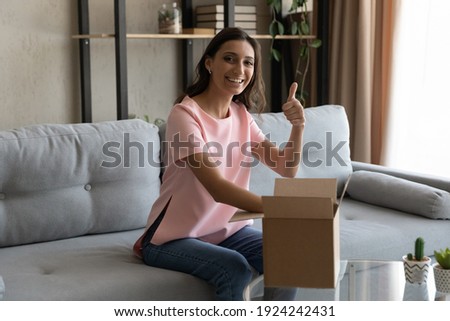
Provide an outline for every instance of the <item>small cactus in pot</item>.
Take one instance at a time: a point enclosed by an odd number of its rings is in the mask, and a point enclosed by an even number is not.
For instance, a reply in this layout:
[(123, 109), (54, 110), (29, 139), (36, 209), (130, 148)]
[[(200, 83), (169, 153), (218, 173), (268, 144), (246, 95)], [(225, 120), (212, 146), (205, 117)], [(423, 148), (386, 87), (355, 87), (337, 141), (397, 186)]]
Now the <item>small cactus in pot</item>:
[(446, 250), (434, 251), (434, 253), (437, 263), (433, 264), (433, 268), (435, 280), (436, 290), (442, 293), (450, 293), (450, 248), (444, 249)]
[(407, 259), (411, 261), (422, 261), (424, 258), (425, 257), (424, 252), (424, 247), (425, 243), (423, 238), (422, 237), (418, 237), (415, 242), (415, 249), (414, 256), (412, 253), (408, 253), (407, 255)]
[(410, 283), (416, 283), (421, 284), (427, 282), (429, 267), (430, 267), (431, 259), (424, 254), (425, 242), (422, 237), (418, 237), (415, 241), (414, 251), (414, 255), (411, 253), (409, 253), (403, 257), (405, 276), (406, 281)]

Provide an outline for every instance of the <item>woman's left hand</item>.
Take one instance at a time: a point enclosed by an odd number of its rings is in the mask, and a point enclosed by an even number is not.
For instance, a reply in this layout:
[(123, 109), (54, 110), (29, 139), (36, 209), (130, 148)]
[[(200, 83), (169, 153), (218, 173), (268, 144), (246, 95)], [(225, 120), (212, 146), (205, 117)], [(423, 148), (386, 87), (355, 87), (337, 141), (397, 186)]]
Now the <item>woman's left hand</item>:
[(303, 127), (305, 124), (304, 110), (299, 100), (295, 98), (295, 96), (298, 85), (296, 82), (293, 82), (290, 87), (289, 94), (287, 101), (283, 104), (282, 109), (283, 113), (293, 126), (299, 127)]

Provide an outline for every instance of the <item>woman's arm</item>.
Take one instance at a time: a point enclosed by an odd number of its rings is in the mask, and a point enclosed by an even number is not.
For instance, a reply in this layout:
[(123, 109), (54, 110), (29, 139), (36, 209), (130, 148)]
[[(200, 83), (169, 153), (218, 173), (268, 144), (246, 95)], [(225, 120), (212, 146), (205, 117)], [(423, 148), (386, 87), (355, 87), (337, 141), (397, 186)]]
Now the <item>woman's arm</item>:
[(236, 185), (222, 177), (222, 176), (217, 169), (215, 163), (210, 160), (207, 153), (197, 153), (191, 155), (186, 158), (186, 161), (196, 177), (212, 196), (216, 202), (224, 203), (246, 211), (260, 213), (263, 211), (262, 206), (262, 201), (261, 197), (247, 190)]
[(289, 139), (284, 149), (280, 150), (274, 144), (267, 140), (259, 144), (251, 150), (258, 159), (283, 177), (294, 177), (296, 176), (301, 159), (303, 133), (305, 125), (305, 120), (303, 107), (295, 97), (296, 90), (298, 85), (295, 82), (291, 85), (288, 98), (285, 104), (283, 104), (282, 109), (286, 117), (291, 122), (292, 127)]

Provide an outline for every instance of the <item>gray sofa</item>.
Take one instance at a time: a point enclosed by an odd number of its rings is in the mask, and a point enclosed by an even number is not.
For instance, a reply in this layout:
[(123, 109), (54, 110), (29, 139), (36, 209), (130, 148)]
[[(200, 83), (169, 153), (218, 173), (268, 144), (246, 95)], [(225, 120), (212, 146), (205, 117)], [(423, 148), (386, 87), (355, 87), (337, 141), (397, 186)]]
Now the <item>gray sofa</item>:
[[(36, 125), (10, 131), (0, 132), (0, 299), (11, 300), (213, 300), (213, 289), (203, 281), (186, 274), (146, 266), (132, 254), (132, 245), (141, 233), (151, 206), (158, 194), (160, 183), (160, 136), (164, 131), (139, 119), (88, 124), (54, 125)], [(430, 211), (439, 215), (449, 215), (448, 193), (450, 189), (450, 180), (411, 173), (351, 161), (349, 149), (349, 131), (345, 110), (339, 106), (323, 106), (306, 109), (307, 125), (305, 130), (303, 162), (298, 177), (334, 177), (338, 179), (340, 193), (349, 174), (360, 172), (358, 179), (350, 179), (349, 192), (341, 206), (341, 258), (401, 260), (402, 255), (412, 250), (413, 241), (419, 234), (426, 239), (426, 255), (431, 255), (434, 249), (450, 245), (450, 220), (426, 217)], [(289, 125), (282, 114), (268, 113), (254, 116), (259, 125), (272, 141), (282, 143), (288, 137)], [(275, 174), (261, 165), (254, 164), (250, 189), (261, 195), (271, 195)], [(402, 186), (408, 190), (407, 195), (418, 195), (407, 202), (412, 208), (399, 206), (405, 203)], [(387, 196), (373, 192), (369, 187), (382, 191), (388, 191)], [(388, 186), (381, 190), (378, 186), (387, 182)], [(388, 176), (369, 176), (378, 172)], [(389, 181), (397, 176), (399, 181)], [(256, 220), (255, 225), (260, 226), (260, 220)], [(381, 195), (378, 199), (372, 194)]]

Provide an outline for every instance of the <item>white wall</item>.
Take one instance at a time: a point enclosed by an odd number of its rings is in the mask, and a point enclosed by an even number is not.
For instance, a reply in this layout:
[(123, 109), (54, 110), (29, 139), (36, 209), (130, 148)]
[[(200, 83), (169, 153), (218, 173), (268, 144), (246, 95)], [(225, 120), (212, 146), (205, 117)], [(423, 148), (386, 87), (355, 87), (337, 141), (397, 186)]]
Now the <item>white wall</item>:
[[(63, 123), (80, 122), (80, 100), (78, 40), (72, 39), (72, 35), (78, 33), (77, 0), (0, 0), (0, 104), (0, 131), (36, 123)], [(182, 92), (181, 40), (128, 40), (128, 66), (129, 112), (141, 116), (147, 115), (152, 119), (166, 117), (174, 100)], [(116, 120), (116, 107), (114, 45), (113, 39), (91, 39), (91, 54), (93, 105), (93, 121)], [(129, 0), (127, 4), (127, 33), (157, 33), (158, 29), (156, 9), (168, 0)], [(113, 8), (113, 0), (90, 0), (90, 25), (91, 33), (114, 33)], [(265, 0), (240, 0), (236, 4), (256, 4), (258, 8), (258, 32), (267, 33), (266, 27), (269, 16)], [(267, 88), (270, 88), (269, 69), (269, 55), (265, 54), (264, 70)], [(195, 53), (201, 52), (207, 44), (207, 40), (195, 40)], [(268, 52), (268, 41), (261, 41), (263, 52)], [(194, 0), (194, 6), (211, 2), (204, 0)]]
[(78, 99), (77, 44), (69, 38), (76, 25), (76, 1), (66, 0), (41, 0), (37, 1), (17, 0), (0, 0), (0, 129), (12, 128), (27, 124), (46, 122), (68, 122), (77, 120), (79, 116)]
[[(142, 117), (147, 114), (152, 121), (156, 118), (166, 118), (169, 110), (176, 97), (182, 90), (181, 57), (181, 41), (165, 39), (161, 40), (132, 40), (127, 40), (128, 90), (129, 112)], [(93, 117), (95, 121), (116, 119), (116, 99), (115, 82), (114, 39), (91, 40), (91, 54), (93, 106)], [(167, 0), (133, 0), (127, 2), (126, 10), (127, 16), (127, 33), (158, 33), (157, 9)], [(112, 0), (90, 0), (90, 25), (91, 33), (114, 33), (114, 9)]]

